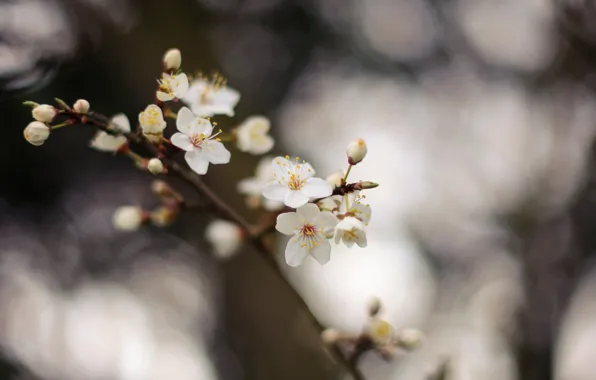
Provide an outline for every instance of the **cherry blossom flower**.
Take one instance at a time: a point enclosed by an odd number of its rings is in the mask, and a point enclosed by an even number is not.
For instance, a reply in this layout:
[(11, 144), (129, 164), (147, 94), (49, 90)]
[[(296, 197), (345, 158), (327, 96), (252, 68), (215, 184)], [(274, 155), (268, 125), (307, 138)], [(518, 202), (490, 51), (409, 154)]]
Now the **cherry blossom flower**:
[(236, 130), (237, 146), (240, 151), (249, 153), (255, 155), (260, 155), (268, 152), (274, 147), (274, 140), (268, 133), (270, 129), (270, 123), (269, 119), (263, 116), (253, 116), (246, 119)]
[(310, 164), (304, 161), (300, 162), (298, 158), (291, 160), (287, 157), (276, 157), (273, 161), (273, 168), (275, 181), (269, 183), (263, 190), (263, 196), (269, 199), (277, 201), (282, 201), (289, 207), (297, 208), (307, 203), (310, 198), (322, 198), (332, 195), (332, 188), (325, 180), (313, 177), (315, 172)]
[(157, 99), (163, 102), (169, 101), (175, 99), (181, 99), (186, 96), (189, 89), (189, 83), (187, 75), (183, 73), (177, 74), (171, 74), (163, 73), (162, 78), (159, 82), (159, 88), (156, 94)]
[(240, 98), (240, 94), (235, 90), (225, 85), (225, 81), (222, 77), (216, 76), (212, 81), (205, 78), (199, 78), (192, 81), (185, 97), (181, 98), (192, 110), (195, 114), (204, 117), (218, 115), (234, 116), (234, 109)]
[(263, 190), (265, 186), (275, 179), (272, 164), (271, 164), (274, 157), (268, 156), (262, 158), (256, 168), (254, 177), (244, 179), (239, 182), (237, 187), (239, 192), (248, 196), (248, 202), (250, 206), (258, 207), (262, 205), (265, 210), (270, 211), (277, 211), (284, 207), (284, 203), (283, 202), (271, 200), (263, 197)]
[(370, 223), (371, 215), (372, 211), (370, 205), (365, 204), (361, 203), (363, 198), (357, 191), (346, 196), (342, 197), (342, 201), (339, 206), (338, 215), (352, 216), (358, 219), (366, 226)]
[(146, 109), (139, 114), (139, 121), (144, 135), (152, 141), (157, 142), (162, 138), (163, 132), (167, 125), (166, 121), (164, 119), (163, 114), (161, 108), (156, 105), (152, 104), (146, 107)]
[(367, 240), (363, 222), (358, 219), (354, 217), (349, 216), (344, 218), (337, 224), (335, 232), (335, 243), (339, 244), (342, 240), (347, 247), (352, 247), (355, 243), (360, 247), (366, 247), (367, 243)]
[(31, 144), (35, 146), (41, 146), (48, 139), (50, 132), (50, 128), (45, 124), (41, 122), (37, 121), (32, 121), (34, 122), (29, 123), (25, 129), (23, 133), (26, 140)]
[[(121, 136), (112, 135), (104, 131), (98, 131), (95, 135), (91, 142), (90, 146), (97, 150), (105, 152), (117, 152), (121, 147), (127, 143), (127, 137), (120, 135)], [(125, 114), (121, 113), (112, 117), (112, 118), (108, 124), (107, 128), (115, 131), (119, 131), (127, 133), (131, 133), (131, 126), (129, 120)]]
[(280, 214), (277, 219), (275, 228), (283, 234), (292, 236), (286, 247), (285, 254), (285, 258), (288, 265), (294, 267), (299, 266), (309, 254), (322, 265), (326, 264), (330, 259), (331, 245), (327, 239), (332, 236), (334, 229), (338, 222), (337, 218), (329, 212), (321, 211), (315, 204), (307, 203), (300, 207), (294, 212)]
[(171, 143), (185, 151), (185, 159), (192, 170), (201, 175), (206, 174), (209, 164), (227, 164), (230, 160), (231, 154), (216, 137), (219, 133), (212, 135), (213, 127), (209, 120), (195, 116), (191, 110), (184, 106), (178, 113), (176, 124), (179, 131), (171, 137)]

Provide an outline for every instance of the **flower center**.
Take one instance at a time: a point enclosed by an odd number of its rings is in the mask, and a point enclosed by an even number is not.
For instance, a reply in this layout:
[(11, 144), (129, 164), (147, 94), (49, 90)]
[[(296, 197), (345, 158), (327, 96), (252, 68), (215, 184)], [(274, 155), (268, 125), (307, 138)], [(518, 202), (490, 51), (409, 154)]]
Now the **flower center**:
[(304, 236), (311, 237), (315, 235), (316, 235), (317, 229), (316, 227), (310, 224), (306, 224), (302, 226), (300, 233)]
[(304, 183), (305, 182), (301, 180), (299, 175), (294, 174), (290, 174), (288, 181), (288, 187), (292, 190), (299, 190), (303, 187)]
[(199, 148), (201, 148), (201, 146), (204, 142), (208, 140), (215, 139), (216, 141), (220, 141), (220, 139), (216, 137), (223, 132), (220, 129), (217, 133), (209, 137), (205, 137), (207, 136), (203, 133), (199, 134), (194, 134), (190, 136), (189, 137), (190, 141), (194, 147)]
[(144, 120), (145, 118), (146, 125), (154, 125), (158, 124), (159, 114), (156, 109), (151, 109), (144, 112)]

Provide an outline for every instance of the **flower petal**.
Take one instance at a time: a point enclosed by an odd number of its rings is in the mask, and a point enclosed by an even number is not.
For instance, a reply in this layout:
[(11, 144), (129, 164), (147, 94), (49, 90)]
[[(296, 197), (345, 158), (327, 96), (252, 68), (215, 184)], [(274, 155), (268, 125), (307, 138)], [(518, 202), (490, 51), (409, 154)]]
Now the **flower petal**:
[(320, 265), (324, 265), (330, 261), (331, 245), (325, 238), (321, 237), (316, 239), (316, 245), (311, 249), (310, 254), (318, 261)]
[(185, 159), (188, 164), (190, 168), (198, 174), (202, 175), (206, 174), (209, 164), (208, 159), (200, 151), (194, 150), (185, 153)]
[(130, 122), (127, 116), (123, 113), (120, 113), (113, 116), (110, 121), (110, 126), (117, 130), (128, 133), (131, 132), (131, 127)]
[(294, 235), (289, 241), (286, 247), (285, 254), (286, 263), (292, 267), (296, 267), (300, 265), (309, 254), (309, 249), (307, 244), (303, 244), (301, 235)]
[(172, 135), (170, 140), (172, 144), (183, 150), (188, 151), (192, 151), (196, 148), (194, 146), (187, 135), (180, 133), (177, 132)]
[(297, 208), (296, 212), (303, 222), (315, 225), (314, 222), (317, 216), (321, 213), (317, 205), (311, 203), (307, 203)]
[(366, 233), (364, 230), (360, 230), (355, 232), (357, 239), (355, 242), (359, 247), (363, 248), (367, 246), (367, 238)]
[(272, 200), (279, 201), (284, 201), (287, 193), (290, 191), (287, 187), (280, 184), (276, 181), (267, 184), (263, 189), (262, 193), (264, 197)]
[(301, 191), (288, 189), (288, 191), (285, 196), (284, 203), (288, 206), (293, 208), (297, 208), (304, 205), (309, 201), (309, 197), (306, 195)]
[(178, 130), (184, 134), (188, 135), (190, 134), (190, 130), (189, 126), (191, 122), (195, 119), (195, 116), (191, 110), (187, 107), (183, 107), (178, 111), (176, 121), (176, 125)]
[(289, 213), (284, 213), (277, 216), (275, 228), (281, 233), (287, 235), (294, 235), (299, 232), (302, 225), (301, 221), (296, 212), (287, 212)]
[(176, 85), (175, 84), (174, 93), (175, 97), (179, 99), (183, 98), (187, 94), (189, 87), (189, 83), (187, 75), (183, 72), (182, 74), (175, 76), (174, 81)]
[(263, 208), (267, 211), (268, 211), (272, 212), (281, 210), (285, 206), (283, 202), (270, 200), (271, 199), (264, 199), (263, 206)]
[(208, 158), (211, 163), (216, 164), (225, 164), (229, 163), (231, 157), (231, 153), (225, 147), (222, 143), (214, 140), (209, 140), (202, 143), (203, 149), (203, 154)]
[(287, 177), (287, 173), (290, 165), (289, 160), (284, 157), (279, 156), (272, 159), (272, 168), (274, 179), (283, 183), (287, 183), (286, 181)]
[(259, 155), (264, 154), (270, 151), (273, 147), (275, 143), (274, 138), (268, 135), (264, 135), (254, 139), (252, 146), (245, 151), (254, 155)]
[(157, 91), (156, 94), (157, 99), (163, 102), (169, 101), (173, 99), (174, 99), (175, 96), (172, 94), (160, 91)]
[(317, 214), (313, 221), (313, 224), (318, 227), (322, 234), (328, 237), (332, 236), (339, 221), (336, 216), (331, 213), (332, 212), (324, 211)]
[(237, 185), (237, 189), (240, 193), (250, 195), (256, 195), (260, 196), (266, 183), (255, 177), (247, 178), (239, 181)]
[(305, 184), (301, 189), (303, 193), (309, 197), (314, 198), (319, 198), (326, 197), (331, 195), (333, 191), (331, 185), (324, 180), (320, 178), (310, 178), (306, 180)]
[(209, 120), (200, 117), (196, 117), (189, 125), (189, 131), (190, 135), (202, 135), (206, 138), (211, 136), (213, 130), (213, 126)]

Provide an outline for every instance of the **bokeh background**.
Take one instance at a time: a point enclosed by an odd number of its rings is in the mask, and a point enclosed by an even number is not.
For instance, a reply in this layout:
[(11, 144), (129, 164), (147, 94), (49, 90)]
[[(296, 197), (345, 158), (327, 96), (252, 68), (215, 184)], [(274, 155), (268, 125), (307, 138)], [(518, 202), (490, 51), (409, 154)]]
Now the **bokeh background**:
[[(58, 131), (41, 149), (31, 146), (21, 136), (31, 114), (20, 102), (89, 99), (93, 108), (109, 115), (124, 111), (131, 120), (151, 101), (164, 50), (179, 47), (186, 71), (222, 72), (242, 96), (234, 118), (217, 120), (224, 130), (257, 113), (271, 117), (277, 152), (309, 159), (322, 177), (344, 167), (344, 146), (358, 136), (368, 141), (369, 155), (354, 171), (354, 178), (378, 181), (382, 185), (367, 195), (373, 210), (367, 249), (335, 249), (330, 263), (322, 268), (312, 261), (297, 269), (281, 268), (324, 325), (357, 333), (365, 321), (367, 303), (373, 296), (382, 299), (385, 318), (397, 328), (414, 327), (425, 331), (425, 342), (417, 352), (386, 362), (370, 354), (360, 362), (367, 380), (424, 380), (446, 361), (449, 380), (593, 380), (596, 376), (596, 274), (593, 263), (596, 220), (592, 148), (595, 132), (596, 7), (588, 0), (181, 0), (160, 1), (92, 0), (1, 0), (0, 5), (0, 341), (4, 378), (150, 380), (173, 379), (341, 379), (342, 371), (322, 347), (316, 332), (283, 285), (249, 248), (224, 261), (214, 256), (203, 238), (209, 215), (184, 213), (170, 229), (145, 228), (133, 234), (114, 231), (111, 214), (121, 204), (155, 205), (149, 189), (151, 178), (131, 167), (126, 157), (114, 157), (87, 148), (93, 131), (82, 128)], [(230, 165), (211, 167), (205, 180), (239, 211), (256, 220), (235, 188), (238, 181), (252, 175), (259, 158), (234, 152)]]

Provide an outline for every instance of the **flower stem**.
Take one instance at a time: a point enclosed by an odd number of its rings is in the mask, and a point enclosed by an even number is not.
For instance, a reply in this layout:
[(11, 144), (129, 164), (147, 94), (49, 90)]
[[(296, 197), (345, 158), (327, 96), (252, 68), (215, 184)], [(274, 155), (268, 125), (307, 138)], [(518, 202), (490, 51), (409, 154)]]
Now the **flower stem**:
[(353, 165), (350, 164), (347, 170), (343, 180), (343, 184), (347, 183), (347, 180), (353, 166)]
[(72, 125), (72, 122), (67, 121), (62, 123), (54, 125), (51, 126), (51, 130), (59, 129), (60, 128), (70, 125)]

